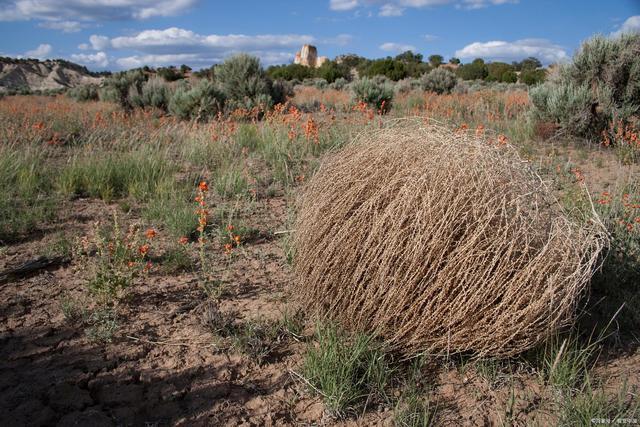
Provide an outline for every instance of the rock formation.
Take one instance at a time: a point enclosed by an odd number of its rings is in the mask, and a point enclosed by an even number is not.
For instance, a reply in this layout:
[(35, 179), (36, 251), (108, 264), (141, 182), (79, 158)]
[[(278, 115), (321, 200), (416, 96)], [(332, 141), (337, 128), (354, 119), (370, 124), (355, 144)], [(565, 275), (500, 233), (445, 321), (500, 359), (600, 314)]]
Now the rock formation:
[(297, 64), (313, 68), (317, 68), (329, 60), (329, 58), (325, 56), (318, 57), (317, 48), (311, 45), (305, 44), (300, 51), (296, 53), (294, 63)]
[(85, 67), (63, 60), (49, 60), (41, 61), (34, 59), (21, 59), (2, 57), (0, 60), (0, 92), (23, 89), (36, 90), (59, 89), (68, 88), (90, 83), (99, 84), (103, 79), (88, 71)]

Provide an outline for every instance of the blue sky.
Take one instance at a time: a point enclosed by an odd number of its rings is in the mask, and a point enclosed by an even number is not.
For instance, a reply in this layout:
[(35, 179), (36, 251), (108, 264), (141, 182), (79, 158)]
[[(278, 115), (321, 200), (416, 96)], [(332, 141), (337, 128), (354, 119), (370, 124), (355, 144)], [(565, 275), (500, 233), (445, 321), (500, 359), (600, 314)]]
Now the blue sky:
[(68, 59), (96, 70), (108, 69), (117, 70), (146, 65), (156, 66), (188, 64), (196, 68), (209, 66), (236, 52), (248, 52), (259, 56), (265, 65), (291, 62), (295, 53), (304, 42), (316, 45), (320, 54), (332, 57), (344, 53), (354, 53), (371, 58), (382, 57), (410, 49), (427, 56), (436, 53), (449, 57), (458, 55), (465, 63), (479, 56), (489, 60), (516, 60), (535, 55), (545, 63), (567, 60), (583, 40), (596, 33), (640, 32), (640, 0), (296, 0), (245, 0), (225, 1), (177, 0), (0, 0), (0, 55)]

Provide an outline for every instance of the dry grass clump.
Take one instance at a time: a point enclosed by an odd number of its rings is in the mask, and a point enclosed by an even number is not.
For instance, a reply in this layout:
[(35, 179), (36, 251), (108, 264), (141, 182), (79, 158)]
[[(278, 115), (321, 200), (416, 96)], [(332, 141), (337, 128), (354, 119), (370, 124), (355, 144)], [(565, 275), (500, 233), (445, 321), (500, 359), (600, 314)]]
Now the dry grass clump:
[(373, 332), (384, 338), (390, 348), (408, 355), (424, 352), (442, 354), (470, 352), (478, 356), (509, 356), (525, 351), (573, 320), (576, 306), (595, 268), (606, 241), (596, 216), (586, 227), (575, 224), (563, 211), (549, 189), (512, 147), (466, 133), (433, 126), (424, 127), (409, 121), (400, 121), (394, 126), (363, 135), (354, 142), (325, 160), (300, 199), (294, 243), (297, 280), (294, 289), (300, 300), (350, 329)]

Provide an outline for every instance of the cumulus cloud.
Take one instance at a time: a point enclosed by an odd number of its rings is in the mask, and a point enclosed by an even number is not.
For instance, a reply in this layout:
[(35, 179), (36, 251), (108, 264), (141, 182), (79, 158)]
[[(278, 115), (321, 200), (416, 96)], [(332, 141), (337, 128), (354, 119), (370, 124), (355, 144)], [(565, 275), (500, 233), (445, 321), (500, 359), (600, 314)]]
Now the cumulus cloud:
[(0, 21), (34, 20), (51, 21), (105, 21), (114, 20), (145, 19), (157, 16), (172, 16), (183, 13), (196, 4), (198, 0), (60, 0), (4, 0), (0, 3), (2, 7), (0, 14)]
[(271, 34), (255, 35), (233, 34), (224, 35), (212, 34), (201, 34), (181, 28), (173, 27), (161, 30), (155, 29), (145, 30), (133, 35), (110, 38), (102, 35), (92, 35), (87, 43), (79, 45), (80, 50), (92, 49), (98, 51), (121, 51), (126, 52), (126, 56), (110, 61), (120, 67), (127, 68), (149, 65), (154, 66), (185, 63), (194, 67), (209, 66), (235, 53), (244, 52), (258, 56), (265, 65), (289, 62), (292, 58), (296, 48), (305, 43), (309, 44), (319, 41), (325, 44), (345, 45), (351, 41), (352, 37), (346, 34), (319, 40), (309, 35), (289, 34)]
[(109, 64), (109, 60), (107, 54), (104, 52), (98, 52), (94, 54), (71, 54), (71, 60), (78, 63), (89, 66), (93, 66), (103, 68), (107, 67)]
[(447, 5), (454, 5), (458, 8), (467, 9), (477, 9), (486, 7), (492, 5), (499, 5), (509, 3), (518, 3), (520, 0), (330, 0), (329, 5), (330, 9), (336, 11), (349, 11), (363, 7), (369, 7), (374, 6), (379, 7), (378, 15), (384, 17), (391, 17), (402, 16), (406, 10)]
[(537, 57), (544, 63), (562, 62), (568, 58), (565, 49), (544, 39), (525, 39), (512, 42), (502, 41), (474, 42), (455, 52), (455, 56), (460, 58), (471, 59), (480, 57), (485, 59), (506, 61), (522, 59), (531, 56)]
[(415, 51), (416, 49), (414, 46), (406, 44), (402, 44), (391, 42), (387, 42), (379, 46), (380, 49), (387, 52), (394, 52), (399, 53), (404, 52), (410, 50)]
[(610, 34), (613, 36), (618, 36), (625, 33), (640, 33), (640, 15), (636, 15), (628, 18), (621, 26), (619, 30)]
[(36, 58), (43, 58), (50, 54), (52, 50), (52, 46), (49, 44), (40, 44), (38, 47), (32, 50), (25, 52), (25, 56), (27, 57)]

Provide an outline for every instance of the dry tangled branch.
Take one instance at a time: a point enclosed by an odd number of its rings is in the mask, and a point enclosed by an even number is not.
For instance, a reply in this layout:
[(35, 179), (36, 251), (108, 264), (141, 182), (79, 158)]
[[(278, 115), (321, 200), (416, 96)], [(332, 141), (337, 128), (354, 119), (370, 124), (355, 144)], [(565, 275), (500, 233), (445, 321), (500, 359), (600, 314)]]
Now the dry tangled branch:
[(378, 333), (391, 348), (408, 355), (422, 352), (444, 354), (469, 351), (477, 356), (506, 356), (520, 353), (572, 321), (578, 303), (599, 260), (599, 254), (607, 242), (597, 217), (587, 225), (577, 225), (566, 215), (547, 186), (509, 145), (435, 126), (425, 127), (411, 121), (402, 121), (391, 127), (362, 135), (356, 141), (324, 161), (299, 200), (295, 239), (296, 295), (312, 309), (340, 322), (345, 328)]

